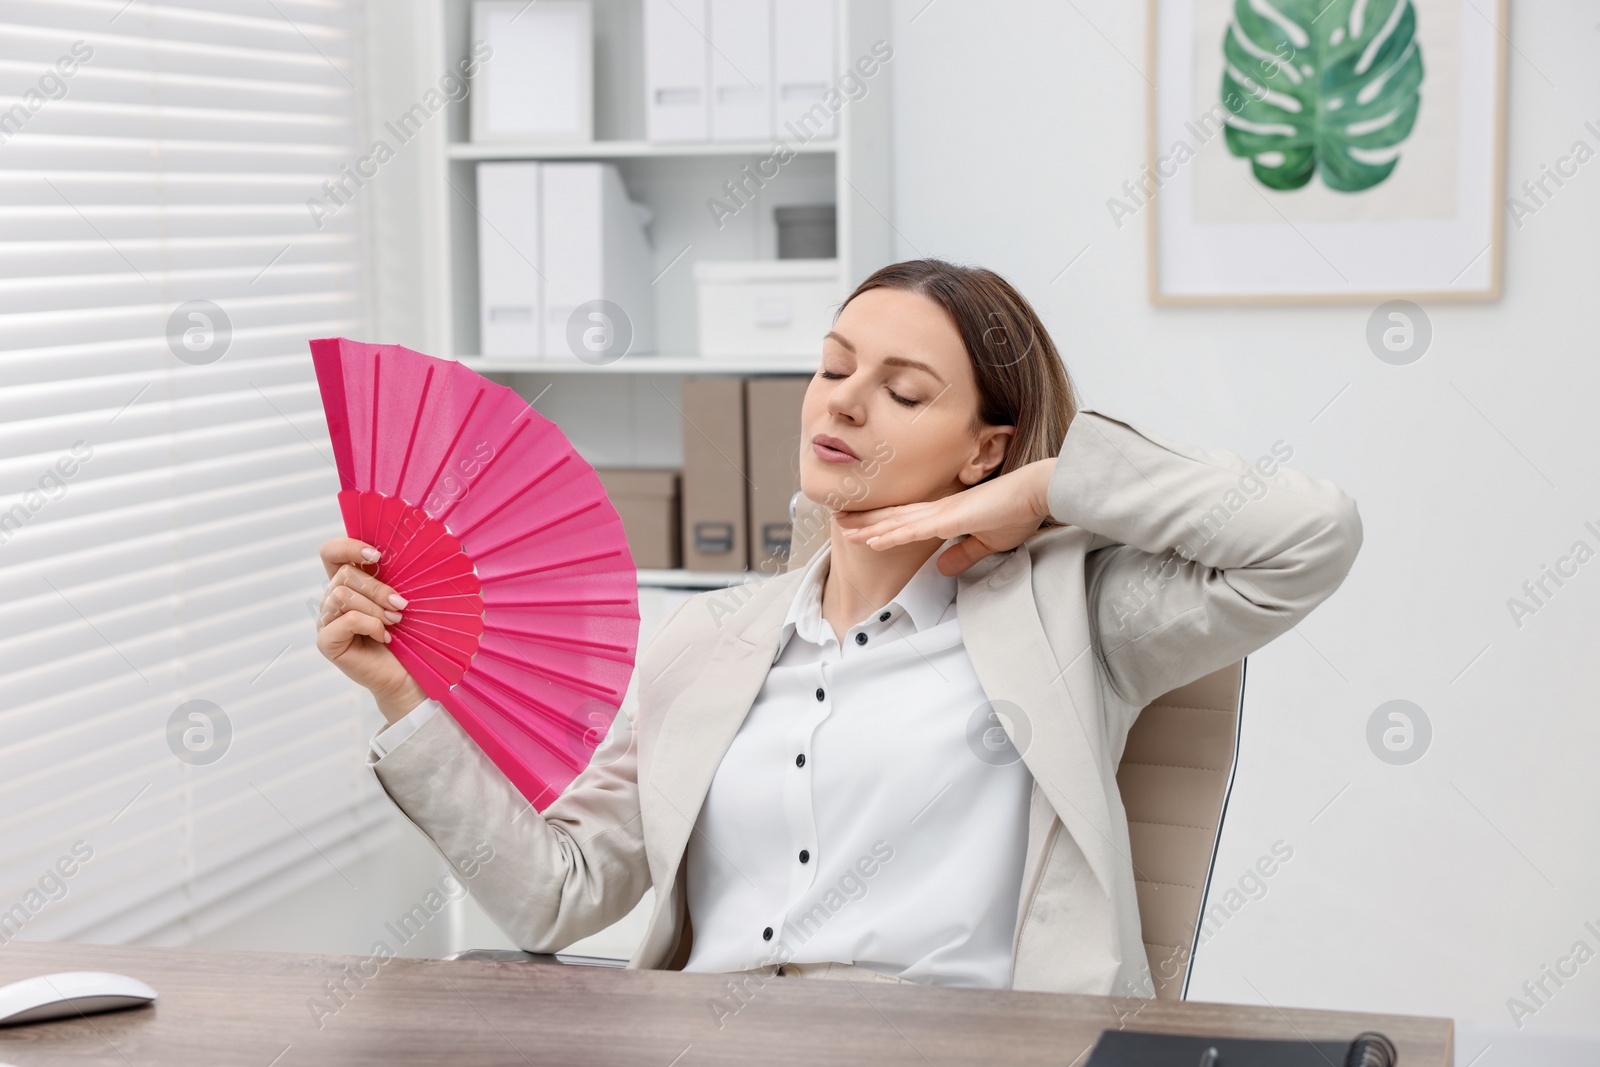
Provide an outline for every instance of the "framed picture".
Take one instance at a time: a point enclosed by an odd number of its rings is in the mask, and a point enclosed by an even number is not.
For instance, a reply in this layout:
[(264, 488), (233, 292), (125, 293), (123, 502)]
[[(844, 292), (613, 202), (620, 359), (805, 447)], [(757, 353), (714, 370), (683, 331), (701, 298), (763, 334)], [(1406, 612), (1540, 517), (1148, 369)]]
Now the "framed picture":
[(1147, 172), (1110, 205), (1114, 216), (1150, 209), (1149, 295), (1156, 304), (1363, 302), (1388, 299), (1491, 300), (1500, 296), (1503, 229), (1507, 0), (1147, 0), (1149, 99)]

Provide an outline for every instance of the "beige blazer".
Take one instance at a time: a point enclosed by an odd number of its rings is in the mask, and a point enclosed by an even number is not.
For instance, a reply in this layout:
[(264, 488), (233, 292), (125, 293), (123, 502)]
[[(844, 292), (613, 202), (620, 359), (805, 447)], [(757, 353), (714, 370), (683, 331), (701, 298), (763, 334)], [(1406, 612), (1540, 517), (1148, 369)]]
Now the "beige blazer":
[[(1069, 427), (1049, 490), (1052, 517), (1069, 524), (1044, 530), (1014, 550), (988, 557), (958, 579), (957, 608), (966, 649), (987, 696), (1017, 709), (1003, 724), (1034, 778), (1025, 862), (1013, 946), (1013, 988), (1109, 995), (1154, 996), (1140, 929), (1126, 817), (1114, 777), (1129, 728), (1141, 708), (1157, 696), (1239, 659), (1292, 627), (1341, 584), (1363, 537), (1356, 506), (1337, 486), (1280, 466), (1293, 452), (1281, 443), (1253, 464), (1229, 452), (1193, 449), (1084, 408)], [(653, 913), (628, 967), (681, 969), (693, 940), (686, 907), (685, 846), (719, 762), (763, 685), (800, 575), (799, 571), (691, 597), (670, 614), (641, 654), (624, 721), (584, 772), (540, 815), (448, 715), (435, 715), (384, 758), (368, 757), (388, 795), (458, 869), (474, 872), (469, 889), (505, 933), (526, 950), (554, 952), (621, 919), (653, 887)]]

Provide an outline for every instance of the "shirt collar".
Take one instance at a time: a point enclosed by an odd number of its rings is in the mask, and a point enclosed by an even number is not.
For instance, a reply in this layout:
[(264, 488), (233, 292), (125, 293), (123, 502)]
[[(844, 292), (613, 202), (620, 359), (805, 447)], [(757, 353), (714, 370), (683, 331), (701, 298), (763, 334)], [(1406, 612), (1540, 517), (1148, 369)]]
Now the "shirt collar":
[[(914, 631), (919, 632), (936, 625), (957, 593), (958, 578), (940, 573), (936, 560), (954, 539), (947, 539), (910, 578), (900, 592), (869, 619), (886, 610), (902, 614)], [(807, 566), (784, 621), (776, 655), (781, 653), (792, 635), (798, 632), (801, 637), (816, 644), (822, 644), (830, 633), (820, 615), (820, 603), (823, 586), (830, 567), (831, 543), (825, 542)], [(904, 632), (903, 625), (896, 628)]]

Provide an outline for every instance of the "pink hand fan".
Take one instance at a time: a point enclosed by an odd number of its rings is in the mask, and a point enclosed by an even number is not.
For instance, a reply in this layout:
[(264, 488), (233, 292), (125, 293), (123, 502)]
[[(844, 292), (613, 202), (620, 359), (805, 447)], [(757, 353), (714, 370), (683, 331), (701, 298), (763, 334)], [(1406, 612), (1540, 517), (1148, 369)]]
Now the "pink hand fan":
[(441, 704), (540, 812), (586, 767), (621, 704), (634, 665), (639, 625), (637, 575), (620, 520), (595, 473), (560, 431), (509, 388), (491, 383), (465, 366), (395, 346), (328, 339), (310, 341), (341, 484), (338, 498), (347, 533), (383, 552), (374, 574), (409, 602), (388, 646), (427, 694)]

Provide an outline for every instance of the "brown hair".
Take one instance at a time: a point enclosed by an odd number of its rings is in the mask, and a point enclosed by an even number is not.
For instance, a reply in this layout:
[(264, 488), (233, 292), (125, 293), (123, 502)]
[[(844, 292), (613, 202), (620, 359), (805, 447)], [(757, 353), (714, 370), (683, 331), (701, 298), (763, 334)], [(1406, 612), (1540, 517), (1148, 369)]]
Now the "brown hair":
[(1057, 455), (1069, 424), (1077, 413), (1076, 393), (1055, 344), (1029, 302), (1001, 276), (987, 269), (961, 266), (927, 257), (882, 267), (861, 283), (840, 306), (840, 310), (861, 293), (880, 288), (910, 291), (927, 297), (944, 309), (960, 334), (972, 362), (979, 398), (976, 425), (1010, 425), (1016, 427), (1001, 465), (983, 480), (1010, 472), (1033, 461)]

